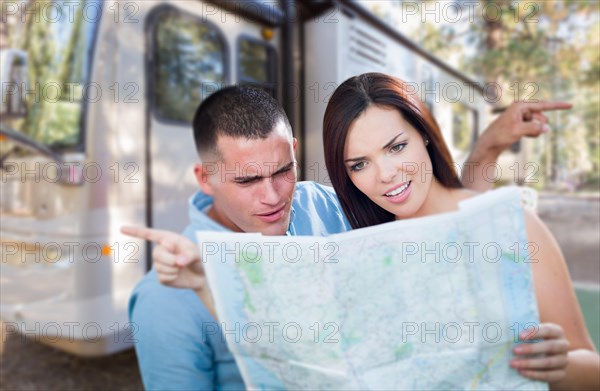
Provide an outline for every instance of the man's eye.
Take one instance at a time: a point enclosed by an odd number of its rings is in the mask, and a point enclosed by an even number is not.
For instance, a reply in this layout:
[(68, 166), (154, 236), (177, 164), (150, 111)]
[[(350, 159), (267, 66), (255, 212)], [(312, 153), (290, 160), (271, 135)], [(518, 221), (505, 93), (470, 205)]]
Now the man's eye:
[(245, 185), (251, 184), (256, 182), (260, 179), (258, 178), (250, 178), (248, 179), (236, 179), (235, 182), (236, 184)]
[(408, 143), (400, 143), (393, 145), (390, 149), (391, 152), (398, 152), (404, 149), (407, 144)]
[(282, 178), (290, 178), (296, 175), (296, 165), (294, 164), (283, 168), (275, 173), (274, 172), (273, 177)]
[(351, 171), (358, 171), (362, 170), (365, 166), (365, 162), (360, 162), (355, 164), (350, 167)]

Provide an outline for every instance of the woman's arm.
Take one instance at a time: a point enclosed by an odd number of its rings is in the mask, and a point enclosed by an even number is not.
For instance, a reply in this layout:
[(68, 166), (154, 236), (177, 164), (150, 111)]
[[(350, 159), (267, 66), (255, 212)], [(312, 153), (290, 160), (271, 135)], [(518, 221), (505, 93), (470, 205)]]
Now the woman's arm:
[(547, 356), (541, 358), (517, 358), (512, 364), (526, 377), (549, 382), (551, 390), (586, 390), (600, 390), (600, 358), (591, 340), (575, 295), (567, 267), (561, 251), (553, 235), (534, 212), (527, 210), (525, 216), (529, 241), (535, 249), (530, 256), (536, 296), (539, 310), (541, 324), (537, 334), (529, 338), (545, 338), (542, 342), (520, 345), (519, 355), (543, 353)]
[(486, 168), (496, 164), (500, 154), (523, 137), (537, 137), (549, 131), (548, 120), (543, 111), (571, 109), (571, 104), (562, 102), (540, 102), (514, 102), (494, 121), (488, 126), (478, 139), (471, 153), (463, 165), (461, 181), (466, 188), (478, 191), (487, 191), (493, 187), (493, 183), (486, 175)]

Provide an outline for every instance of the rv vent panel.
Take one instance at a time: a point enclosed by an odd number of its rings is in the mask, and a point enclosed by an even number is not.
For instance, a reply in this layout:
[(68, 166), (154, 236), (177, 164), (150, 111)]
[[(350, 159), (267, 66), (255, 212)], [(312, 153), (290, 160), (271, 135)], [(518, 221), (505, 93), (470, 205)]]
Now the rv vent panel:
[(351, 61), (356, 61), (374, 70), (385, 69), (387, 62), (387, 43), (379, 37), (359, 25), (355, 24), (350, 26), (349, 56)]

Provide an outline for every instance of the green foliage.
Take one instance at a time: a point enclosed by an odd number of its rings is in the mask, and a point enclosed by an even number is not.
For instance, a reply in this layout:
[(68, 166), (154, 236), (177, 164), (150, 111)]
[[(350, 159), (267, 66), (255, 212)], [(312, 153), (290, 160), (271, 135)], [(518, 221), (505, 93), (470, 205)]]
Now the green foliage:
[(586, 177), (599, 177), (600, 167), (600, 2), (575, 0), (524, 2), (505, 0), (486, 0), (478, 3), (473, 12), (469, 13), (468, 0), (458, 0), (456, 4), (461, 6), (463, 16), (460, 23), (426, 23), (418, 34), (412, 35), (418, 42), (441, 58), (460, 57), (460, 68), (474, 75), (483, 82), (500, 84), (503, 93), (498, 105), (506, 105), (515, 100), (562, 100), (571, 102), (574, 106), (569, 112), (548, 114), (554, 134), (534, 142), (539, 143), (556, 143), (553, 147), (536, 148), (537, 152), (526, 158), (531, 161), (541, 162), (545, 167), (541, 175), (553, 172), (559, 173), (557, 178), (541, 178), (540, 184), (549, 185), (551, 181), (564, 179), (577, 182)]
[(88, 71), (86, 61), (89, 43), (90, 25), (84, 18), (84, 2), (79, 2), (73, 13), (73, 21), (65, 17), (53, 22), (43, 16), (49, 1), (39, 1), (39, 6), (30, 8), (34, 11), (10, 21), (7, 25), (4, 37), (7, 41), (7, 47), (22, 49), (26, 53), (27, 65), (27, 85), (20, 87), (32, 92), (23, 95), (27, 114), (21, 118), (6, 119), (8, 125), (28, 135), (37, 141), (49, 145), (72, 147), (81, 140), (81, 117), (83, 106), (82, 91), (87, 80)]

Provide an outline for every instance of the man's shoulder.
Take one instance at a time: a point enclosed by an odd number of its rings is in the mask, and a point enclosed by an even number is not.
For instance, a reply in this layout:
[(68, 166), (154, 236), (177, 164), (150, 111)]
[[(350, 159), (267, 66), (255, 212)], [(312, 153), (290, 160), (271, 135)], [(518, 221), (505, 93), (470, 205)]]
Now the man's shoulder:
[(312, 235), (323, 236), (346, 231), (350, 228), (333, 188), (313, 182), (298, 182), (296, 188), (296, 192), (293, 205), (295, 217), (290, 228), (290, 233), (294, 235)]
[(336, 193), (332, 187), (323, 185), (313, 181), (301, 181), (296, 184), (296, 191), (295, 198), (300, 200), (319, 199), (326, 200), (330, 202), (339, 203)]
[(183, 235), (196, 242), (194, 232), (198, 230), (204, 230), (225, 231), (227, 229), (212, 219), (207, 215), (207, 211), (213, 203), (213, 197), (207, 195), (200, 190), (199, 190), (191, 196), (188, 202), (188, 211), (189, 223), (188, 227), (184, 230)]

